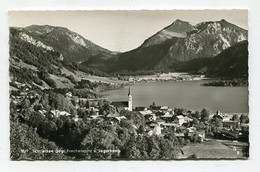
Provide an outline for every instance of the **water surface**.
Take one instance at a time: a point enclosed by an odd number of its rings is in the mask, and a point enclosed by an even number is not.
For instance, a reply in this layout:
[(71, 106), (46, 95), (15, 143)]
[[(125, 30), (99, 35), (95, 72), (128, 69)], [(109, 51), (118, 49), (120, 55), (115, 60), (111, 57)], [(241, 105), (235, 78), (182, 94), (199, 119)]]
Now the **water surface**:
[[(223, 112), (230, 113), (248, 113), (248, 87), (209, 87), (201, 86), (202, 83), (207, 81), (179, 81), (177, 82), (161, 82), (139, 83), (131, 86), (132, 93), (133, 99), (133, 106), (149, 106), (154, 102), (158, 105), (166, 105), (173, 108), (177, 107), (181, 108), (182, 107), (188, 109), (195, 110), (199, 110), (199, 111), (203, 108), (207, 108), (213, 112), (219, 110)], [(102, 94), (108, 97), (110, 101), (124, 101), (128, 99), (127, 95), (128, 93), (128, 87), (124, 87), (119, 89), (102, 92)]]

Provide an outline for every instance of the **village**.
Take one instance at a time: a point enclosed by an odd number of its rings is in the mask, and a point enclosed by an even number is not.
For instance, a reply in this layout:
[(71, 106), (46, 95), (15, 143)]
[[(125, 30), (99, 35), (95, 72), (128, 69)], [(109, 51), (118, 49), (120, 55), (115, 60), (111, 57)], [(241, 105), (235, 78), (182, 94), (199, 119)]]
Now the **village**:
[(129, 83), (133, 83), (148, 82), (154, 82), (159, 81), (163, 82), (172, 81), (188, 81), (201, 80), (208, 79), (204, 76), (206, 75), (193, 75), (186, 73), (176, 73), (171, 72), (167, 73), (159, 73), (155, 75), (151, 75), (137, 76), (131, 76), (127, 78)]
[[(57, 109), (47, 110), (42, 108), (37, 109), (41, 115), (53, 118), (58, 118), (62, 116), (73, 119), (75, 122), (85, 120), (92, 121), (90, 120), (101, 121), (110, 121), (110, 125), (117, 125), (123, 120), (128, 120), (125, 116), (120, 114), (123, 111), (128, 111), (137, 113), (145, 119), (145, 126), (144, 130), (149, 136), (154, 135), (161, 136), (166, 134), (169, 132), (174, 133), (176, 137), (188, 139), (194, 139), (196, 135), (196, 142), (202, 142), (208, 139), (205, 135), (209, 135), (203, 127), (199, 127), (199, 121), (198, 112), (189, 110), (176, 108), (174, 109), (167, 106), (159, 106), (154, 103), (148, 107), (137, 107), (133, 108), (133, 99), (131, 93), (131, 89), (129, 86), (128, 101), (112, 102), (109, 106), (109, 111), (107, 114), (101, 113), (101, 107), (99, 107), (99, 101), (107, 101), (107, 98), (102, 97), (90, 99), (88, 98), (81, 98), (77, 96), (73, 96), (71, 92), (65, 92), (64, 98), (70, 101), (74, 101), (75, 109), (81, 113), (73, 113)], [(218, 137), (215, 132), (215, 137), (232, 140), (237, 140), (242, 135), (241, 131), (243, 126), (248, 128), (248, 114), (228, 113), (222, 113), (219, 110), (215, 113), (206, 112), (208, 116), (206, 120), (204, 121), (206, 126), (209, 125), (210, 121), (218, 122)], [(11, 102), (18, 106), (17, 113), (21, 112), (20, 106), (19, 106), (23, 99), (34, 100), (31, 106), (39, 104), (40, 95), (33, 91), (33, 85), (16, 82), (11, 85), (16, 91), (19, 90), (16, 95), (11, 95)], [(83, 118), (82, 113), (89, 114)], [(133, 125), (133, 126), (137, 131), (137, 127)], [(243, 118), (243, 121), (240, 119)]]

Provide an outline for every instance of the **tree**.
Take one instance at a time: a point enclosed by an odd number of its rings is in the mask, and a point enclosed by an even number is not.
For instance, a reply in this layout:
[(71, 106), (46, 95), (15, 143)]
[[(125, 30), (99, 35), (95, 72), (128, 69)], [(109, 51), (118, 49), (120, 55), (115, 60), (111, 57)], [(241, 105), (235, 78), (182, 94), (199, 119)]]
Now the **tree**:
[(55, 144), (56, 143), (47, 140), (40, 137), (39, 136), (32, 128), (25, 124), (17, 122), (13, 122), (11, 121), (10, 143), (10, 156), (12, 160), (51, 160), (68, 159), (72, 159), (61, 153), (41, 153), (33, 152), (33, 150), (40, 150), (40, 151), (44, 149), (47, 150), (52, 150), (54, 151), (60, 149), (62, 149)]
[(24, 99), (21, 104), (22, 109), (26, 109), (30, 107), (30, 101), (28, 99)]
[(85, 106), (87, 108), (91, 107), (90, 106), (90, 103), (87, 99)]
[(156, 159), (158, 159), (160, 155), (160, 148), (158, 144), (158, 136), (156, 136), (152, 135), (148, 140), (148, 149), (147, 151), (149, 155), (149, 158)]
[(194, 126), (199, 124), (199, 120), (196, 118), (194, 118), (192, 122), (192, 123)]
[(200, 115), (201, 116), (199, 112), (197, 110), (194, 115), (195, 118), (200, 119)]
[(246, 115), (242, 114), (240, 117), (240, 123), (249, 123), (249, 120), (248, 115)]
[(201, 121), (204, 122), (209, 121), (209, 116), (210, 114), (209, 110), (205, 109), (204, 107), (201, 112)]
[(116, 149), (115, 145), (113, 144), (116, 137), (115, 138), (115, 133), (109, 132), (106, 131), (100, 128), (94, 128), (90, 130), (90, 131), (85, 137), (81, 144), (81, 148), (90, 151), (90, 153), (85, 153), (86, 158), (87, 157), (90, 157), (91, 159), (98, 158), (105, 159), (109, 159), (113, 156), (115, 156), (117, 155), (113, 152), (108, 152), (106, 153), (98, 151), (99, 150), (103, 150)]
[(240, 120), (237, 114), (235, 114), (232, 116), (232, 120), (235, 121), (239, 121)]

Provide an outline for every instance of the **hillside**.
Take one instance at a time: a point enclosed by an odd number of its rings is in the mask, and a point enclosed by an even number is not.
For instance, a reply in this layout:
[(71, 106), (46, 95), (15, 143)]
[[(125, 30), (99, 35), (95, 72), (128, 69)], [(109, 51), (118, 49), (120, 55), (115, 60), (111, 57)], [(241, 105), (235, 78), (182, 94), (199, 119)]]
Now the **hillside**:
[(211, 58), (202, 58), (196, 59), (186, 62), (181, 62), (173, 64), (173, 65), (169, 67), (172, 68), (180, 72), (189, 72), (197, 74), (205, 74), (210, 77), (217, 77), (238, 78), (247, 78), (248, 76), (248, 41), (244, 41), (240, 42), (226, 49), (216, 56), (217, 57)]
[(118, 60), (115, 63), (110, 69), (111, 72), (118, 71), (127, 70), (132, 71), (153, 69), (154, 70), (163, 70), (167, 69), (175, 63), (184, 61), (184, 62), (200, 58), (213, 58), (224, 50), (233, 45), (244, 40), (247, 40), (247, 31), (224, 20), (213, 22), (212, 21), (199, 23), (198, 25), (194, 26), (185, 21), (177, 20), (151, 37), (144, 41), (144, 43), (138, 48), (128, 52), (122, 53), (117, 55)]
[(212, 76), (231, 77), (231, 78), (236, 77), (247, 78), (248, 76), (248, 41), (243, 41), (225, 50), (218, 55), (213, 59), (213, 63), (209, 67), (209, 69), (207, 73), (208, 76)]
[[(79, 63), (73, 62), (71, 58), (66, 58), (65, 54), (69, 51), (63, 51), (59, 50), (50, 44), (43, 40), (49, 40), (47, 39), (39, 39), (33, 34), (27, 30), (22, 28), (10, 28), (10, 38), (9, 42), (10, 48), (10, 69), (9, 67), (11, 82), (29, 83), (34, 85), (42, 89), (49, 88), (77, 88), (81, 87), (84, 82), (85, 85), (85, 80), (91, 81), (86, 86), (93, 90), (100, 87), (103, 87), (120, 84), (121, 83), (107, 78), (108, 74), (97, 69), (83, 66)], [(64, 43), (64, 47), (70, 46)], [(75, 53), (78, 53), (75, 49)], [(64, 39), (66, 39), (66, 35)]]

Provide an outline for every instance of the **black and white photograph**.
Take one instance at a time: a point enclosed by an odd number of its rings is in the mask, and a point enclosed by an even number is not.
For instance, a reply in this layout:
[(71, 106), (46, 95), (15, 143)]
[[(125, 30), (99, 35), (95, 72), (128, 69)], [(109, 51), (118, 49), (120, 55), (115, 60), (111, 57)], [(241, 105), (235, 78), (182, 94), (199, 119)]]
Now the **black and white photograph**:
[(10, 157), (12, 161), (56, 160), (89, 161), (104, 160), (115, 161), (158, 160), (162, 161), (173, 160), (240, 160), (247, 161), (250, 156), (249, 130), (250, 116), (249, 112), (248, 49), (248, 11), (235, 9), (223, 10), (124, 10), (26, 11), (9, 11), (9, 83)]

